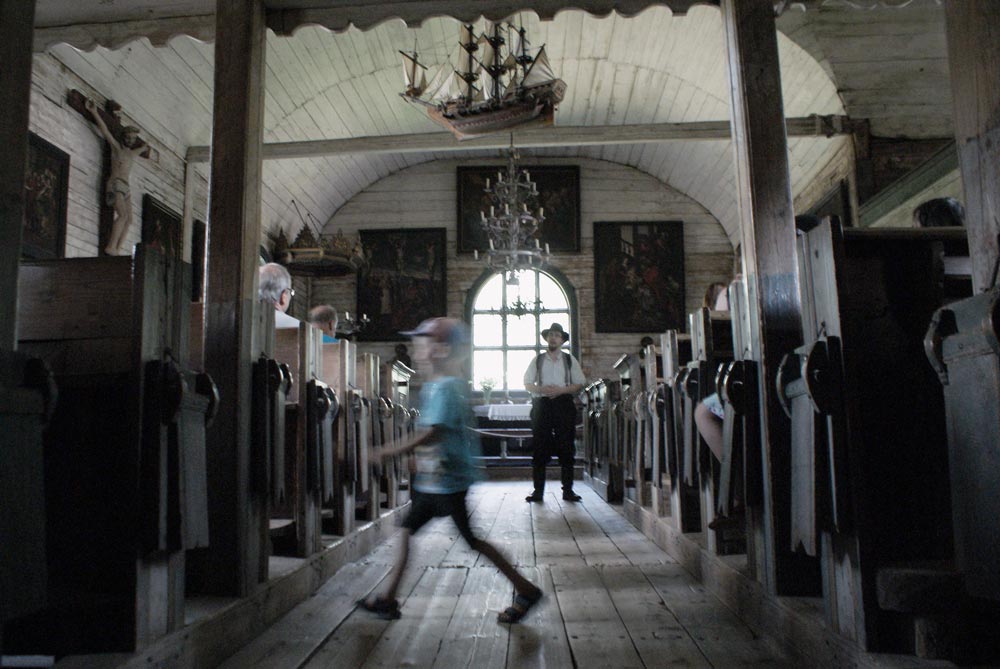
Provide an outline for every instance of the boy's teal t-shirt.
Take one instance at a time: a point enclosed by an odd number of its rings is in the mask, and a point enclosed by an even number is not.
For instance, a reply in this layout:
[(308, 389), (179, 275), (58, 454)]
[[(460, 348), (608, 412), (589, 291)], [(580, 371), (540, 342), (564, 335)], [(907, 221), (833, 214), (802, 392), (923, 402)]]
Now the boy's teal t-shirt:
[(481, 476), (473, 458), (480, 454), (478, 435), (466, 428), (471, 425), (472, 414), (465, 391), (466, 383), (455, 377), (441, 377), (425, 383), (421, 391), (421, 411), (417, 425), (426, 428), (437, 427), (441, 435), (440, 441), (423, 445), (416, 449), (417, 470), (414, 480), (414, 489), (421, 492), (439, 494), (459, 492), (467, 489)]

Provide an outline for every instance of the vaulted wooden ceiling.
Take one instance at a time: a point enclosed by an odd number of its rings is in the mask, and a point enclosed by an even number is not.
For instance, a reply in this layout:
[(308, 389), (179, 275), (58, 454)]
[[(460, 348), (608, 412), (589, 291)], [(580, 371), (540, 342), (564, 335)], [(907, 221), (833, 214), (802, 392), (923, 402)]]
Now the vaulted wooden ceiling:
[[(812, 0), (789, 5), (779, 20), (779, 46), (787, 117), (836, 113), (871, 119), (874, 134), (916, 137), (951, 135), (942, 11), (933, 0), (917, 0), (898, 7), (866, 0)], [(569, 86), (556, 118), (557, 126), (614, 126), (729, 119), (728, 88), (721, 16), (717, 7), (694, 5), (682, 16), (655, 5), (630, 18), (614, 13), (599, 17), (580, 10), (553, 11), (553, 3), (541, 2), (543, 14), (555, 17), (541, 22), (533, 12), (518, 13), (535, 45), (545, 44), (554, 68)], [(269, 33), (267, 51), (265, 142), (279, 142), (431, 132), (440, 129), (398, 96), (401, 86), (398, 50), (415, 46), (429, 64), (445, 58), (456, 41), (458, 20), (438, 16), (411, 28), (401, 20), (383, 20), (363, 31), (352, 27), (337, 33), (315, 26), (298, 27), (287, 36)], [(95, 40), (112, 43), (150, 18), (172, 17), (171, 32), (202, 34), (178, 25), (203, 25), (209, 0), (38, 0), (39, 35), (58, 35), (92, 51), (84, 52), (64, 44), (50, 47), (50, 52), (104, 95), (117, 99), (138, 123), (181, 153), (191, 146), (210, 144), (213, 64), (212, 46), (188, 37), (176, 37), (157, 47), (144, 38), (114, 49), (94, 46)], [(410, 153), (351, 154), (265, 163), (264, 226), (281, 226), (294, 234), (300, 223), (289, 202), (293, 199), (320, 221), (326, 221), (351, 197), (378, 180), (408, 166), (456, 154), (430, 151)], [(531, 149), (525, 155), (565, 158), (584, 156), (627, 164), (649, 173), (694, 198), (715, 215), (735, 240), (738, 230), (731, 144), (726, 140)], [(805, 187), (847, 138), (790, 139), (793, 193)], [(267, 3), (277, 11), (291, 11), (295, 0)], [(494, 150), (467, 154), (478, 159), (498, 156)]]

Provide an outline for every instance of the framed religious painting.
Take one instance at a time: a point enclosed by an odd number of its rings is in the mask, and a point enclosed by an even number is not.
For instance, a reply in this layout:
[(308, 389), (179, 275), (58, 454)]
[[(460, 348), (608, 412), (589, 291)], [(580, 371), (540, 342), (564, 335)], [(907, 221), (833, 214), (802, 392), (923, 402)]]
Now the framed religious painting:
[[(519, 168), (528, 172), (537, 189), (537, 195), (527, 204), (536, 213), (543, 208), (544, 219), (539, 228), (537, 238), (542, 247), (548, 244), (551, 252), (580, 252), (580, 171), (578, 166), (523, 166)], [(457, 168), (457, 248), (459, 253), (488, 250), (489, 242), (481, 222), (481, 213), (489, 214), (492, 199), (485, 191), (487, 179), (495, 183), (498, 172), (507, 170), (504, 166), (461, 166)]]
[(363, 341), (403, 341), (408, 338), (399, 332), (414, 328), (425, 319), (445, 315), (447, 307), (446, 296), (446, 232), (444, 228), (424, 228), (420, 229), (364, 230), (359, 233), (366, 261), (357, 272), (356, 309), (359, 316), (367, 315), (370, 320), (367, 326), (357, 334), (357, 339)]
[(595, 308), (596, 332), (661, 332), (671, 329), (685, 330), (685, 291), (683, 223), (679, 221), (657, 222), (594, 222)]
[(28, 148), (28, 159), (24, 185), (25, 204), (22, 222), (22, 258), (43, 259), (60, 258), (64, 256), (67, 216), (68, 183), (70, 159), (68, 154), (49, 142), (30, 132)]
[(143, 244), (150, 248), (157, 248), (168, 258), (178, 259), (181, 257), (182, 219), (180, 215), (149, 194), (144, 194), (142, 204), (142, 230), (141, 239)]

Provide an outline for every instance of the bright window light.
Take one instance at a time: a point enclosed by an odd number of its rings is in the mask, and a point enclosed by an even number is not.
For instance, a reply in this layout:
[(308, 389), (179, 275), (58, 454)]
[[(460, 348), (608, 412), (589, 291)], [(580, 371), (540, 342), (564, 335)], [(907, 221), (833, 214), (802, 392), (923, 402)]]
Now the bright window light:
[(523, 376), (527, 367), (545, 347), (539, 332), (553, 323), (558, 323), (569, 330), (572, 316), (565, 291), (554, 278), (537, 270), (526, 270), (515, 273), (513, 281), (505, 281), (503, 273), (494, 275), (483, 284), (474, 299), (472, 314), (473, 365), (472, 375), (475, 390), (481, 390), (483, 379), (494, 380), (493, 393), (524, 389)]

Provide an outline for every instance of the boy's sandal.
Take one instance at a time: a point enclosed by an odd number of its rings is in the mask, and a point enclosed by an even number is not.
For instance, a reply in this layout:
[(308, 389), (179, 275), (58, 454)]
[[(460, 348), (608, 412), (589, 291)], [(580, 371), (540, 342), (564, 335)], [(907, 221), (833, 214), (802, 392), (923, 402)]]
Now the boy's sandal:
[(377, 614), (383, 619), (392, 620), (400, 618), (401, 614), (398, 599), (389, 600), (379, 596), (370, 602), (367, 598), (358, 599), (357, 604), (364, 609)]
[(498, 613), (498, 622), (503, 623), (518, 623), (541, 598), (543, 593), (540, 589), (536, 588), (532, 593), (526, 595), (522, 594), (516, 594), (513, 605), (502, 612)]

